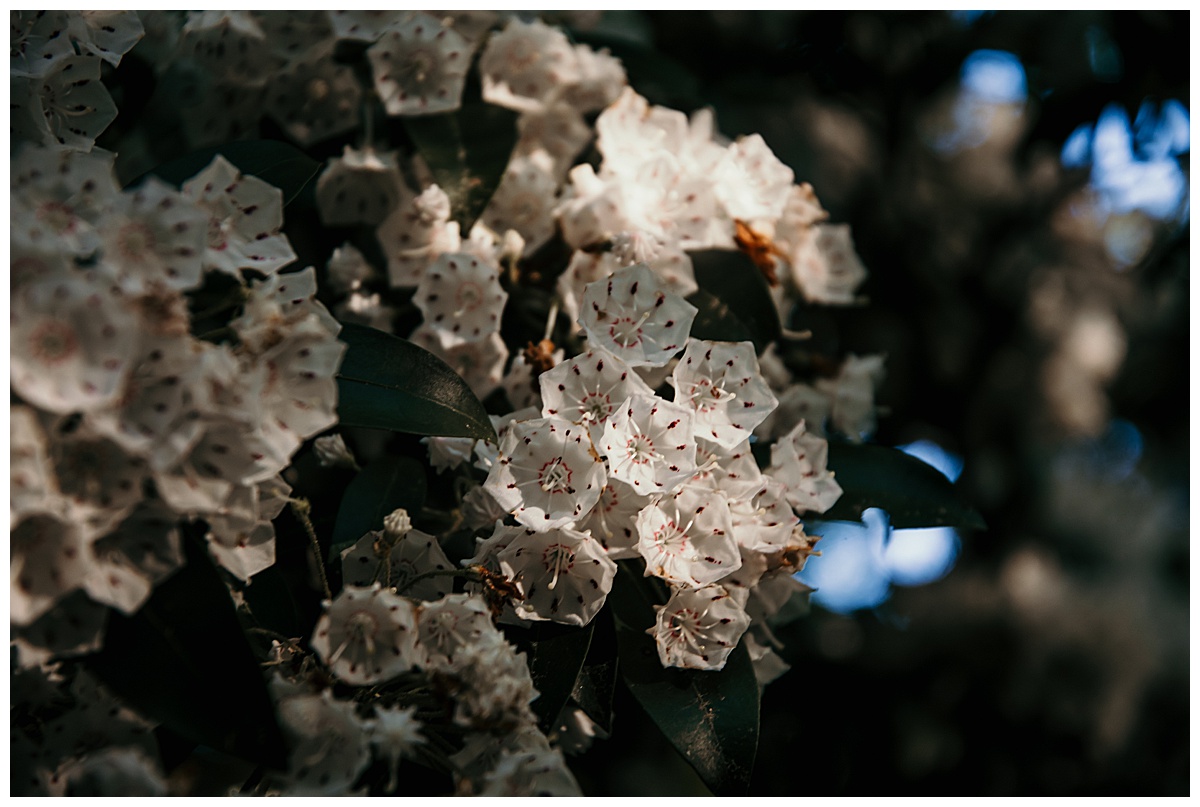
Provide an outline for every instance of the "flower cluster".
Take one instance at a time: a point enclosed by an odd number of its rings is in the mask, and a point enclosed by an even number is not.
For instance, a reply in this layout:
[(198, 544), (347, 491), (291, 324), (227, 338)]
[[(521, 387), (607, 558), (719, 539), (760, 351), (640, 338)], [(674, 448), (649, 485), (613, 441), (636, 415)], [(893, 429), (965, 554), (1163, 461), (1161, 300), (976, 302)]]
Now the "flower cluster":
[[(804, 587), (795, 577), (816, 544), (800, 519), (827, 511), (842, 492), (826, 464), (828, 432), (859, 440), (873, 429), (882, 357), (853, 357), (815, 378), (798, 376), (786, 345), (697, 338), (697, 250), (741, 251), (766, 282), (784, 325), (796, 304), (850, 304), (865, 274), (848, 234), (759, 137), (721, 138), (710, 110), (687, 115), (651, 104), (628, 86), (621, 62), (532, 17), (486, 12), (48, 12), (12, 12), (11, 331), (11, 613), (17, 670), (38, 704), (36, 681), (55, 691), (94, 685), (83, 672), (62, 677), (61, 663), (103, 647), (107, 609), (133, 615), (185, 561), (184, 541), (201, 535), (247, 625), (256, 576), (276, 565), (276, 520), (290, 504), (314, 545), (325, 600), (317, 624), (259, 648), (287, 749), (287, 770), (266, 775), (259, 791), (310, 796), (398, 790), (405, 764), (430, 764), (451, 772), (460, 795), (579, 794), (562, 754), (604, 732), (569, 701), (545, 733), (531, 707), (539, 693), (513, 637), (536, 621), (589, 626), (618, 583), (618, 562), (660, 582), (652, 635), (662, 666), (719, 671), (742, 643), (763, 685), (786, 670), (770, 623)], [(428, 460), (456, 501), (442, 513), (398, 512), (338, 545), (330, 589), (317, 530), (291, 489), (303, 476), (293, 461), (305, 446), (330, 476), (360, 471), (354, 451), (379, 436), (323, 434), (338, 422), (336, 374), (345, 352), (340, 321), (365, 324), (405, 337), (441, 358), (489, 408), (498, 441), (427, 436)], [(196, 148), (258, 134), (261, 121), (328, 158), (312, 189), (311, 219), (331, 243), (285, 230), (283, 192), (219, 155), (176, 187), (152, 176), (121, 186), (165, 147), (139, 125), (105, 135), (118, 110), (100, 78), (134, 48), (157, 84), (153, 105)], [(441, 188), (415, 137), (395, 142), (375, 117), (422, 121), (462, 109), (468, 92), (515, 119), (514, 145), (487, 201), (463, 216), (463, 188)], [(22, 730), (14, 747), (37, 792), (167, 792), (150, 747), (109, 730), (110, 739), (69, 749)], [(532, 311), (542, 340), (514, 340)]]

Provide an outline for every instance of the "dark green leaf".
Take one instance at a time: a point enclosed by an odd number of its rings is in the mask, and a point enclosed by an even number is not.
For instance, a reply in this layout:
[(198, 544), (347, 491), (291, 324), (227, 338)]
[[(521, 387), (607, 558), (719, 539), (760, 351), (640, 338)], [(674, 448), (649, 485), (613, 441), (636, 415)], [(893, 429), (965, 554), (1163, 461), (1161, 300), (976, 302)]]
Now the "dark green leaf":
[(200, 150), (160, 165), (129, 183), (129, 188), (138, 185), (151, 175), (178, 187), (208, 166), (219, 153), (245, 174), (255, 176), (281, 190), (285, 205), (294, 200), (317, 174), (322, 165), (294, 147), (280, 141), (258, 140), (254, 141), (239, 141)]
[(402, 123), (437, 183), (449, 197), (453, 216), (465, 236), (484, 209), (501, 181), (517, 140), (517, 113), (482, 100), (478, 70), (473, 67), (469, 73), (460, 108), (452, 113), (405, 117)]
[(463, 437), (498, 440), (483, 406), (460, 376), (442, 360), (411, 342), (367, 326), (344, 323), (339, 338), (349, 346), (337, 376), (339, 421), (344, 426), (357, 426), (417, 434)]
[(286, 766), (285, 747), (260, 668), (239, 625), (229, 593), (200, 540), (193, 536), (185, 540), (186, 566), (162, 583), (139, 611), (128, 617), (114, 612), (110, 617), (103, 650), (84, 660), (89, 669), (114, 692), (146, 717), (160, 722), (190, 740), (257, 763), (282, 768)]
[(537, 634), (526, 651), (531, 678), (540, 695), (531, 705), (541, 727), (547, 731), (571, 695), (576, 680), (588, 651), (593, 635), (594, 621), (581, 628), (548, 624), (535, 626), (533, 632)]
[(592, 641), (571, 693), (571, 701), (580, 708), (603, 730), (611, 733), (615, 690), (619, 665), (615, 629), (611, 608), (604, 608), (592, 622), (593, 630)]
[(425, 501), (427, 482), (424, 466), (414, 458), (385, 456), (367, 466), (348, 485), (339, 507), (329, 554), (330, 563), (337, 564), (344, 549), (353, 544), (369, 531), (383, 529), (383, 519), (397, 508), (405, 508), (412, 515), (418, 515)]
[(759, 690), (751, 661), (743, 642), (737, 646), (720, 672), (662, 668), (653, 638), (645, 632), (655, 623), (649, 591), (634, 568), (621, 561), (618, 578), (608, 598), (614, 609), (622, 679), (646, 713), (716, 795), (746, 795), (757, 749), (759, 724)]
[(720, 250), (706, 250), (690, 253), (700, 291), (688, 299), (701, 310), (693, 324), (691, 335), (696, 338), (724, 341), (752, 341), (760, 354), (770, 343), (780, 338), (781, 330), (778, 314), (765, 278), (749, 257), (740, 251)]
[(844, 493), (828, 511), (814, 517), (824, 520), (859, 520), (864, 509), (874, 507), (883, 509), (889, 514), (891, 526), (895, 528), (913, 528), (947, 526), (985, 530), (986, 525), (978, 511), (963, 502), (953, 484), (935, 468), (897, 449), (867, 444), (829, 443), (828, 466)]

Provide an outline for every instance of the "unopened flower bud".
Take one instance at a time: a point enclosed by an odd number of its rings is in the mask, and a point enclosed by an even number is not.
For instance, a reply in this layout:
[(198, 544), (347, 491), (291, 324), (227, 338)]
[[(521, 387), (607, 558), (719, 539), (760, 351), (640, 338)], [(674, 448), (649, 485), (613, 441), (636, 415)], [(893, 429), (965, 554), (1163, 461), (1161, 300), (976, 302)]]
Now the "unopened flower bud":
[(333, 434), (318, 438), (314, 441), (313, 449), (321, 466), (329, 467), (344, 466), (353, 468), (358, 466), (354, 457), (340, 434)]
[(400, 507), (384, 518), (384, 528), (387, 536), (393, 540), (398, 540), (402, 538), (413, 529), (411, 520), (406, 510)]

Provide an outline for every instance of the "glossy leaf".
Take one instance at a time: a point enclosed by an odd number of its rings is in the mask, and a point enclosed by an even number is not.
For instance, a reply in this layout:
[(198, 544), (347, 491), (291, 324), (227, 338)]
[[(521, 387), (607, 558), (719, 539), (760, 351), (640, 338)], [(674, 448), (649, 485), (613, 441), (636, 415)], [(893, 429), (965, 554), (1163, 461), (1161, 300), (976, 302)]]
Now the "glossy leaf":
[(409, 341), (367, 326), (344, 322), (339, 338), (348, 348), (337, 376), (339, 421), (344, 426), (356, 426), (425, 435), (466, 437), (496, 440), (496, 434), (482, 404), (459, 375), (442, 360)]
[(234, 142), (197, 151), (162, 164), (130, 182), (127, 187), (139, 186), (147, 176), (155, 176), (178, 187), (208, 166), (219, 153), (245, 174), (257, 177), (282, 191), (285, 206), (294, 200), (314, 178), (321, 168), (321, 164), (289, 144), (277, 141), (257, 140)]
[(342, 550), (356, 542), (369, 531), (383, 529), (383, 519), (397, 508), (404, 508), (414, 515), (419, 514), (424, 503), (427, 486), (425, 469), (422, 463), (410, 457), (397, 457), (385, 456), (367, 466), (348, 484), (339, 507), (329, 554), (330, 564), (339, 564)]
[(859, 520), (864, 509), (873, 507), (885, 510), (889, 515), (891, 526), (898, 529), (943, 526), (985, 530), (986, 524), (975, 509), (964, 503), (956, 488), (943, 474), (928, 464), (897, 449), (877, 445), (838, 443), (829, 444), (828, 466), (844, 493), (827, 512), (813, 516), (822, 520)]
[(403, 118), (404, 127), (437, 183), (450, 199), (452, 215), (465, 237), (501, 182), (517, 140), (517, 113), (483, 101), (478, 70), (472, 67), (464, 89), (461, 108), (453, 112), (435, 115), (409, 116)]
[(106, 686), (142, 714), (190, 740), (254, 762), (278, 768), (286, 767), (286, 752), (263, 675), (238, 622), (230, 595), (199, 537), (185, 539), (186, 565), (156, 588), (144, 606), (130, 617), (114, 612), (110, 616), (103, 649), (83, 662)]
[(725, 341), (752, 341), (758, 353), (780, 338), (781, 330), (778, 313), (766, 281), (761, 272), (743, 252), (729, 250), (706, 250), (690, 253), (700, 290), (689, 297), (689, 301), (700, 309), (690, 334), (696, 338)]
[(604, 731), (611, 733), (613, 725), (613, 706), (619, 667), (615, 628), (611, 608), (604, 608), (592, 622), (593, 629), (592, 640), (571, 692), (570, 702), (577, 706)]
[(635, 567), (623, 561), (609, 601), (614, 608), (621, 678), (648, 715), (715, 795), (746, 795), (757, 749), (759, 724), (759, 689), (745, 644), (740, 642), (721, 671), (686, 670), (662, 667), (653, 638), (645, 631), (654, 625), (651, 591)]
[(531, 678), (540, 695), (531, 705), (541, 727), (547, 731), (570, 697), (592, 640), (594, 620), (585, 627), (562, 626), (551, 623), (536, 624), (531, 630), (533, 637), (526, 652)]

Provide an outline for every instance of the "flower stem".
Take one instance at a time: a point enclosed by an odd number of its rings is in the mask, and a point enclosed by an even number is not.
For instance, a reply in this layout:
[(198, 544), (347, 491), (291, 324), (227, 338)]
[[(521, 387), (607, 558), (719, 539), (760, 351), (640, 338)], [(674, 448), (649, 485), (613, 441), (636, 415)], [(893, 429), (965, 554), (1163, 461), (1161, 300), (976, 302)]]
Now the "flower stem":
[(326, 574), (321, 547), (310, 518), (311, 504), (307, 499), (301, 498), (297, 499), (289, 499), (290, 506), (297, 519), (301, 522), (309, 538), (315, 559), (323, 589), (326, 599), (333, 600), (332, 594)]

